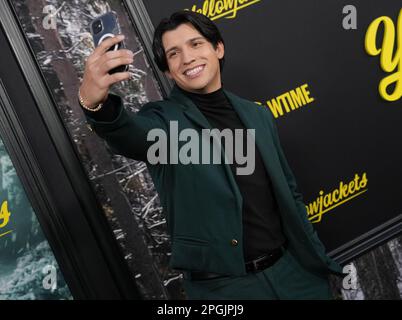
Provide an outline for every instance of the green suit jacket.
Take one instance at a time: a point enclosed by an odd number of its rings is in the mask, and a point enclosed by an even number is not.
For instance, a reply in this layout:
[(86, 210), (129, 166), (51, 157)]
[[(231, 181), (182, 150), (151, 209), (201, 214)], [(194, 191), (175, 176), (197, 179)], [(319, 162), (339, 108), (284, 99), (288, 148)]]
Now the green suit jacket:
[[(171, 268), (181, 270), (194, 271), (198, 270), (238, 276), (246, 275), (243, 253), (242, 228), (242, 197), (228, 164), (152, 164), (146, 163), (158, 193), (166, 215), (166, 219), (172, 242)], [(324, 247), (308, 219), (305, 205), (297, 188), (296, 181), (282, 150), (273, 116), (269, 110), (226, 91), (224, 91), (245, 126), (250, 129), (255, 129), (255, 143), (261, 154), (266, 169), (272, 181), (273, 190), (278, 203), (283, 229), (288, 241), (288, 249), (304, 267), (318, 275), (326, 276), (330, 273), (341, 273), (341, 267), (326, 255)], [(147, 150), (155, 141), (147, 141), (147, 133), (154, 128), (162, 129), (169, 135), (169, 121), (177, 121), (179, 130), (190, 128), (198, 130), (211, 128), (207, 120), (190, 99), (175, 86), (167, 100), (146, 103), (137, 114), (126, 112), (119, 97), (118, 116), (113, 122), (96, 121), (90, 116), (86, 115), (88, 123), (97, 134), (106, 141), (113, 151), (126, 157), (146, 161)]]

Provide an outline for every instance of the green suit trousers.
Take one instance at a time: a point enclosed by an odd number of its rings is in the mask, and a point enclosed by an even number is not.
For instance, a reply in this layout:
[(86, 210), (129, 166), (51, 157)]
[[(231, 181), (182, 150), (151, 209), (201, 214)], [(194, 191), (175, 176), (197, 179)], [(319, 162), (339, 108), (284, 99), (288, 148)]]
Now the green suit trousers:
[(204, 280), (198, 280), (184, 279), (184, 288), (188, 299), (195, 300), (234, 300), (238, 299), (243, 300), (323, 300), (333, 299), (328, 278), (324, 278), (316, 275), (303, 268), (300, 264), (291, 254), (288, 250), (284, 250), (283, 256), (272, 266), (262, 271), (254, 273), (250, 273), (244, 276), (229, 276), (220, 278)]

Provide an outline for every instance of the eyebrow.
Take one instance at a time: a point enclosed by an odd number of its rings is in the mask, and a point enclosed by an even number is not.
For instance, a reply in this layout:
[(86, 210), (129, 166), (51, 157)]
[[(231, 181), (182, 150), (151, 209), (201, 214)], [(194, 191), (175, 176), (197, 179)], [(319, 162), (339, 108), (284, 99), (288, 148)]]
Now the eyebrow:
[[(206, 39), (202, 36), (197, 36), (199, 37), (192, 38), (186, 41), (186, 43), (189, 43), (194, 41), (197, 40), (202, 39)], [(165, 55), (166, 55), (171, 51), (179, 48), (177, 46), (173, 46), (175, 47), (169, 48), (169, 49), (165, 51)]]

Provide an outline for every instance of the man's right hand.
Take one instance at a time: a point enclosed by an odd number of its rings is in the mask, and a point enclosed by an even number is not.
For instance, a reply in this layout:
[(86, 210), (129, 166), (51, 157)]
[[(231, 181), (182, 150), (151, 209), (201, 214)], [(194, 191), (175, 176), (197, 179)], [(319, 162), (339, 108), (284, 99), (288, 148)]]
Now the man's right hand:
[(112, 38), (109, 38), (102, 42), (87, 59), (84, 73), (80, 88), (81, 97), (87, 107), (94, 108), (100, 103), (106, 101), (110, 86), (115, 83), (130, 79), (130, 72), (120, 72), (110, 75), (108, 71), (118, 66), (122, 65), (131, 64), (134, 60), (132, 51), (124, 49), (113, 51), (106, 51), (111, 47), (118, 43), (124, 39), (123, 34)]

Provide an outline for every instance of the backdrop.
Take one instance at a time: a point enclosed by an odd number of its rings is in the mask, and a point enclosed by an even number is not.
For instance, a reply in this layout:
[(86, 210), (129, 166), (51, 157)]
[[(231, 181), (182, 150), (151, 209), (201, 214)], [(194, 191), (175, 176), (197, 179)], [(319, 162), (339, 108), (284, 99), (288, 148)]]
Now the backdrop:
[[(392, 221), (400, 219), (402, 208), (401, 200), (402, 180), (400, 140), (402, 136), (402, 99), (402, 19), (401, 2), (394, 0), (381, 1), (371, 0), (358, 1), (278, 0), (215, 0), (172, 0), (168, 1), (146, 0), (144, 4), (154, 25), (177, 10), (186, 9), (200, 12), (211, 18), (218, 26), (225, 40), (226, 60), (223, 77), (224, 87), (243, 97), (261, 104), (261, 108), (269, 108), (275, 117), (284, 149), (304, 197), (309, 217), (329, 251), (350, 247), (360, 239), (366, 241), (380, 232), (384, 232)], [(378, 85), (384, 79), (384, 87), (381, 92)]]

